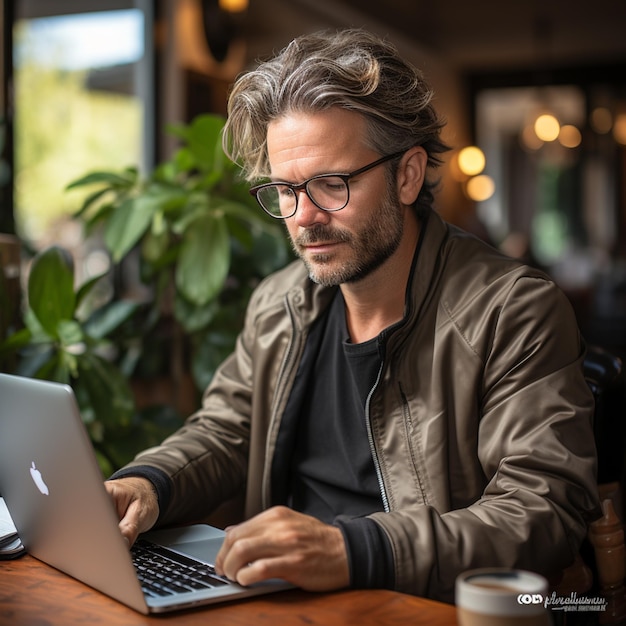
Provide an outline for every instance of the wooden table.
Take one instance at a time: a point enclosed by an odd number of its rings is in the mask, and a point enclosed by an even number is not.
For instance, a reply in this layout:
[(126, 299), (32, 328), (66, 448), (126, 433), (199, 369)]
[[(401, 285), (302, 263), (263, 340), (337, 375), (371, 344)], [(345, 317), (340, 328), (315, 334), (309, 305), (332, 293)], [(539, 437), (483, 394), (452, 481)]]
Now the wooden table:
[(454, 606), (386, 590), (355, 590), (321, 594), (292, 590), (261, 597), (156, 617), (143, 616), (29, 556), (11, 561), (0, 561), (0, 625), (5, 626), (98, 626), (135, 626), (171, 622), (179, 626), (284, 626), (289, 625), (328, 626), (354, 625), (363, 626), (457, 626)]

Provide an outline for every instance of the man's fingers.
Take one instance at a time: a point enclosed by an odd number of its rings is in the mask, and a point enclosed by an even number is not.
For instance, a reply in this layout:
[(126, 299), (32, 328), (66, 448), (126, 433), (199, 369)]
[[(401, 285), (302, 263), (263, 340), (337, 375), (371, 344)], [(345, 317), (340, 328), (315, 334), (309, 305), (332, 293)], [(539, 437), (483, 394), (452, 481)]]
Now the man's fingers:
[(140, 533), (140, 530), (136, 521), (135, 522), (135, 517), (124, 517), (119, 523), (119, 527), (122, 534), (127, 541), (130, 547), (132, 546)]
[(265, 558), (254, 561), (245, 566), (238, 569), (235, 575), (234, 580), (239, 584), (243, 586), (247, 586), (261, 582), (270, 579), (284, 577), (285, 573), (293, 570), (293, 565), (288, 562), (288, 557), (276, 557), (272, 558)]
[(119, 519), (119, 527), (122, 534), (130, 545), (134, 543), (140, 533), (149, 530), (157, 520), (159, 512), (157, 496), (152, 483), (143, 478), (129, 477), (105, 482), (105, 487), (112, 499)]
[(341, 588), (349, 584), (349, 571), (344, 540), (340, 530), (313, 518), (282, 507), (274, 507), (228, 531), (215, 563), (217, 572), (243, 585), (248, 585), (272, 578), (281, 578), (308, 590), (319, 591)]

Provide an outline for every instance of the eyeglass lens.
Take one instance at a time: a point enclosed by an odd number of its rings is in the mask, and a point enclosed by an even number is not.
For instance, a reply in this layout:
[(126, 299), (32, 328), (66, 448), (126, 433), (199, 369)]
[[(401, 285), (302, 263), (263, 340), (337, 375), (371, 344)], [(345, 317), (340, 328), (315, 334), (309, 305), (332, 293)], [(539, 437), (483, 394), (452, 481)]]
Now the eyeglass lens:
[[(335, 176), (322, 176), (308, 181), (305, 187), (306, 192), (309, 197), (319, 208), (330, 211), (341, 209), (348, 203), (348, 188), (346, 183), (342, 178)], [(276, 216), (291, 216), (295, 211), (297, 198), (295, 190), (286, 185), (276, 184), (261, 188), (257, 193), (257, 197), (267, 211)]]

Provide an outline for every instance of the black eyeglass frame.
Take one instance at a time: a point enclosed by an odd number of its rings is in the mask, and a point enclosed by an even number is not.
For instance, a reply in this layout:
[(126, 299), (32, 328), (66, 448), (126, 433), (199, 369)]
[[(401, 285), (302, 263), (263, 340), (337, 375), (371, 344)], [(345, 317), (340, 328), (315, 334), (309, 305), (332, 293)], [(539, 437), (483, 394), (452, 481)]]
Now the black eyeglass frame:
[[(276, 219), (287, 219), (292, 217), (296, 214), (298, 206), (298, 192), (304, 190), (307, 196), (316, 207), (323, 211), (331, 213), (339, 211), (346, 207), (350, 199), (350, 187), (348, 181), (352, 178), (364, 173), (386, 162), (403, 155), (407, 150), (403, 150), (398, 152), (384, 156), (371, 163), (349, 173), (327, 173), (314, 176), (306, 180), (299, 184), (294, 184), (286, 182), (276, 181), (266, 183), (255, 186), (249, 189), (249, 193), (254, 196), (260, 206), (267, 214)], [(334, 177), (342, 179), (346, 187), (347, 192), (346, 197), (346, 201), (341, 207), (330, 209), (320, 206), (311, 195), (309, 191), (308, 186), (312, 181), (330, 177)], [(270, 187), (276, 187), (283, 186), (289, 188), (293, 193), (295, 200), (293, 211), (289, 214), (281, 215), (277, 215), (268, 210), (259, 199), (258, 194), (260, 190)]]

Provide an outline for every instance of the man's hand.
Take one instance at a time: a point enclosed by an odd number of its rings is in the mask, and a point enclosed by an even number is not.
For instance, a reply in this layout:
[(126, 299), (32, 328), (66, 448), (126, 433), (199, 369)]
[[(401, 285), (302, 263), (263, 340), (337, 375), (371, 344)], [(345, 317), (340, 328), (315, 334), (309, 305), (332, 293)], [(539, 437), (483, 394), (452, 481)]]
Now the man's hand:
[(349, 583), (349, 568), (343, 535), (339, 529), (285, 507), (274, 507), (245, 522), (227, 529), (225, 541), (216, 559), (216, 572), (245, 586), (271, 578), (280, 578), (309, 591), (327, 591), (346, 587)]
[(151, 482), (146, 479), (138, 477), (128, 477), (105, 482), (105, 487), (114, 502), (120, 522), (119, 527), (122, 534), (128, 542), (131, 547), (140, 533), (148, 531), (155, 523), (159, 514), (158, 502), (155, 490)]

